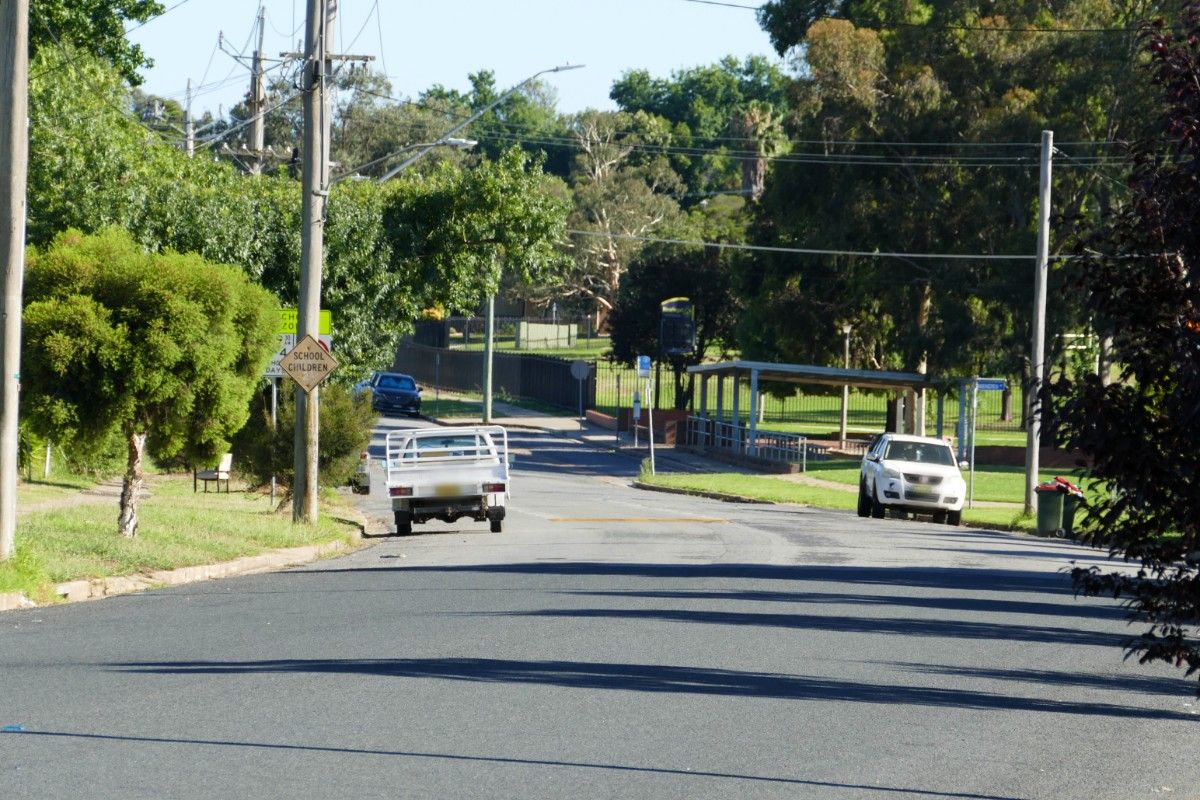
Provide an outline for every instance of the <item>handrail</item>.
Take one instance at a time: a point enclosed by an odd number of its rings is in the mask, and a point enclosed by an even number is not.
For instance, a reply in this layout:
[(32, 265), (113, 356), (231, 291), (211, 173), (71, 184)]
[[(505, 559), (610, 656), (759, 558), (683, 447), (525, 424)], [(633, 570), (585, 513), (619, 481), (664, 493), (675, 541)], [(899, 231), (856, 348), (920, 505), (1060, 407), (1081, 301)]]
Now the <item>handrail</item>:
[(808, 437), (792, 433), (757, 429), (752, 440), (748, 426), (705, 417), (689, 416), (687, 422), (687, 442), (719, 450), (724, 450), (765, 460), (800, 464), (802, 472), (807, 470)]

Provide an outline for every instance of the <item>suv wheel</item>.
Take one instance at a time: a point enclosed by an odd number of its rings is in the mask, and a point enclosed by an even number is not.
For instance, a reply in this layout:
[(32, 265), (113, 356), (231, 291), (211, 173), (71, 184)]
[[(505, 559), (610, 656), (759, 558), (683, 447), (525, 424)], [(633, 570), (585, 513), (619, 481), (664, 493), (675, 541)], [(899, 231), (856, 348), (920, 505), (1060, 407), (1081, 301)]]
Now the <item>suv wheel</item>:
[(878, 494), (878, 487), (876, 486), (872, 495), (870, 512), (872, 518), (881, 519), (885, 518), (886, 514), (886, 507), (879, 501)]
[(867, 494), (865, 485), (865, 481), (860, 481), (857, 506), (857, 516), (864, 519), (870, 515), (871, 507), (871, 501)]
[(962, 512), (961, 509), (956, 511), (951, 511), (947, 514), (946, 523), (952, 526), (959, 526), (961, 523)]

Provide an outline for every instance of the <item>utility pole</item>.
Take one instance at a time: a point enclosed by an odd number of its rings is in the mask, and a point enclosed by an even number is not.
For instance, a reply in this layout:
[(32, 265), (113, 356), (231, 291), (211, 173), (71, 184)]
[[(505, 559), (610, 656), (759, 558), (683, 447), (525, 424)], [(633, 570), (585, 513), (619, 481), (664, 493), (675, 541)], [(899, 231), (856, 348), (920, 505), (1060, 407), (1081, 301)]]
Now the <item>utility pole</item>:
[(494, 343), (494, 326), (495, 292), (489, 291), (486, 302), (483, 382), (483, 405), (482, 422), (489, 425), (492, 421), (493, 367)]
[(16, 493), (18, 473), (18, 418), (22, 299), (24, 260), (28, 147), (28, 0), (6, 0), (0, 7), (0, 258), (4, 259), (3, 341), (0, 356), (3, 405), (0, 415), (0, 562), (9, 559), (15, 551)]
[(194, 144), (195, 140), (194, 129), (194, 122), (192, 114), (192, 85), (189, 77), (187, 84), (185, 97), (184, 128), (184, 147), (186, 155), (190, 158), (194, 156)]
[[(265, 112), (267, 103), (264, 66), (265, 8), (260, 3), (256, 22), (257, 32), (257, 48), (253, 53), (248, 65), (250, 72), (250, 86), (246, 98), (246, 104), (249, 117), (248, 140), (245, 147), (226, 148), (225, 152), (239, 159), (248, 173), (254, 175), (261, 175), (269, 152), (265, 148)], [(240, 64), (246, 65), (246, 60), (242, 55), (225, 49), (223, 34), (219, 41), (219, 48)], [(306, 58), (306, 54), (287, 54), (299, 58)], [(326, 33), (325, 42), (330, 38)], [(327, 68), (323, 75), (328, 75)], [(327, 16), (326, 25), (330, 22)]]
[[(303, 92), (302, 213), (302, 233), (297, 342), (309, 335), (318, 338), (323, 255), (323, 238), (328, 179), (325, 142), (328, 136), (327, 117), (324, 113), (327, 70), (327, 7), (326, 0), (308, 0), (302, 88)], [(298, 385), (295, 390), (295, 418), (293, 500), (293, 522), (316, 523), (318, 516), (319, 386), (307, 394)]]
[(1049, 227), (1051, 196), (1051, 176), (1053, 145), (1053, 131), (1043, 131), (1041, 141), (1039, 193), (1039, 219), (1035, 276), (1030, 383), (1026, 391), (1027, 433), (1025, 514), (1034, 514), (1035, 487), (1038, 483), (1042, 409), (1038, 398), (1045, 378), (1045, 338), (1046, 298), (1048, 271)]
[[(330, 118), (327, 85), (333, 61), (369, 61), (371, 56), (334, 55), (330, 51), (336, 18), (337, 0), (307, 0), (305, 50), (303, 54), (283, 53), (284, 58), (301, 58), (305, 64), (302, 73), (303, 108), (302, 199), (302, 231), (297, 341), (309, 335), (318, 340), (323, 258), (324, 223), (330, 184), (329, 136)], [(293, 522), (316, 523), (318, 513), (319, 386), (307, 394), (298, 386), (295, 391), (296, 424), (294, 441)]]
[(264, 151), (265, 133), (264, 114), (266, 103), (265, 83), (263, 64), (264, 55), (263, 51), (265, 30), (265, 8), (260, 4), (257, 22), (258, 30), (258, 45), (253, 54), (250, 94), (248, 100), (248, 107), (251, 114), (249, 141), (249, 172), (255, 175), (261, 174), (264, 162)]

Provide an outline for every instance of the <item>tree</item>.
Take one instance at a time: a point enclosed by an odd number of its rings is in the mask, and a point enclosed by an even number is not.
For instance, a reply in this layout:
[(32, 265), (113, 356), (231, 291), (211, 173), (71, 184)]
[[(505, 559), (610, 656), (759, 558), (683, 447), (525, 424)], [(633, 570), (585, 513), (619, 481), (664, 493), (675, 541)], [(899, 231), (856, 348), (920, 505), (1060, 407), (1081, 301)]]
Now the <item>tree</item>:
[(112, 228), (90, 237), (73, 230), (62, 234), (45, 250), (32, 250), (26, 269), (25, 346), (22, 368), (22, 414), (36, 432), (72, 448), (88, 448), (120, 432), (128, 453), (122, 488), (118, 529), (123, 536), (136, 536), (146, 454), (162, 459), (182, 454), (192, 461), (211, 459), (228, 447), (229, 438), (247, 422), (250, 398), (277, 342), (278, 303), (268, 292), (250, 282), (239, 268), (212, 264), (193, 254), (148, 253), (124, 232)]
[(1194, 201), (1200, 154), (1200, 44), (1193, 33), (1200, 24), (1200, 3), (1191, 0), (1182, 16), (1184, 34), (1168, 33), (1160, 23), (1145, 36), (1152, 59), (1151, 82), (1162, 94), (1164, 109), (1158, 130), (1132, 147), (1131, 198), (1100, 227), (1079, 241), (1077, 287), (1102, 334), (1111, 336), (1116, 359), (1121, 365), (1120, 381), (1109, 384), (1096, 374), (1074, 381), (1063, 379), (1055, 388), (1054, 414), (1059, 442), (1089, 455), (1092, 492), (1083, 526), (1086, 540), (1139, 567), (1136, 573), (1077, 567), (1071, 572), (1078, 590), (1089, 595), (1111, 595), (1127, 602), (1130, 620), (1150, 626), (1125, 647), (1142, 662), (1163, 661), (1186, 668), (1188, 676), (1200, 670), (1200, 508), (1195, 501), (1200, 465), (1190, 456), (1200, 445), (1200, 294), (1193, 272), (1200, 266), (1200, 213)]
[(543, 287), (544, 298), (573, 300), (596, 311), (597, 327), (601, 328), (617, 299), (621, 281), (632, 260), (645, 244), (640, 239), (681, 218), (678, 203), (668, 195), (680, 188), (679, 177), (653, 148), (665, 142), (667, 134), (661, 120), (645, 113), (583, 112), (572, 121), (572, 133), (580, 150), (572, 170), (573, 208), (571, 215), (573, 262), (569, 271), (558, 281)]
[[(668, 134), (669, 164), (686, 185), (685, 207), (694, 205), (713, 192), (735, 191), (745, 177), (741, 171), (747, 164), (764, 163), (754, 156), (761, 146), (765, 155), (772, 150), (775, 137), (770, 125), (760, 130), (757, 113), (770, 109), (780, 118), (789, 110), (788, 88), (790, 81), (781, 68), (760, 56), (750, 56), (742, 62), (730, 56), (717, 63), (673, 72), (669, 78), (654, 78), (645, 70), (630, 70), (614, 83), (610, 95), (622, 111), (632, 114), (639, 112), (663, 120)], [(753, 133), (746, 133), (742, 128), (745, 114), (752, 107), (756, 108)]]
[[(661, 302), (672, 297), (687, 297), (692, 301), (696, 336), (696, 348), (692, 354), (670, 358), (675, 386), (675, 408), (684, 410), (691, 402), (693, 385), (684, 372), (687, 366), (701, 363), (711, 346), (726, 347), (731, 344), (740, 310), (736, 302), (731, 301), (733, 272), (729, 252), (715, 248), (684, 247), (675, 245), (657, 245), (646, 248), (633, 262), (622, 285), (612, 316), (611, 357), (617, 362), (632, 363), (638, 354), (660, 352)], [(743, 199), (733, 196), (718, 197), (692, 212), (687, 227), (678, 232), (680, 239), (725, 242), (744, 242), (746, 224)]]
[(426, 178), (414, 177), (385, 184), (389, 192), (380, 222), (389, 235), (391, 253), (389, 267), (400, 280), (399, 297), (409, 304), (413, 320), (421, 309), (439, 306), (454, 310), (474, 309), (482, 297), (497, 291), (503, 272), (528, 285), (557, 281), (565, 260), (559, 248), (565, 231), (567, 204), (554, 186), (557, 180), (541, 174), (540, 165), (515, 146), (504, 153), (499, 161), (486, 161), (468, 172), (446, 164)]
[(126, 22), (145, 22), (165, 12), (164, 6), (156, 0), (31, 0), (29, 10), (30, 25), (29, 42), (31, 59), (40, 50), (70, 43), (106, 62), (117, 70), (123, 79), (135, 87), (142, 82), (137, 70), (153, 65), (139, 46), (128, 41), (126, 34)]
[[(1143, 128), (1148, 92), (1129, 77), (1138, 57), (1131, 32), (1147, 5), (1123, 0), (1074, 0), (1049, 8), (1005, 0), (992, 4), (861, 3), (772, 0), (759, 15), (781, 55), (787, 53), (795, 74), (786, 131), (795, 142), (792, 152), (775, 162), (765, 185), (754, 238), (755, 244), (835, 250), (1008, 255), (1033, 253), (1037, 139), (1041, 129), (1053, 129), (1061, 144), (1056, 158), (1054, 250), (1065, 248), (1072, 222), (1098, 219), (1121, 200), (1124, 164), (1110, 144)], [(741, 347), (748, 357), (840, 363), (841, 341), (835, 322), (850, 321), (869, 361), (877, 366), (921, 372), (981, 371), (1018, 376), (1030, 324), (1031, 275), (1010, 262), (769, 254), (739, 284), (747, 310)], [(1055, 299), (1048, 325), (1052, 359), (1062, 332), (1084, 330), (1089, 322), (1072, 293), (1062, 292), (1062, 270), (1054, 270), (1050, 287)]]

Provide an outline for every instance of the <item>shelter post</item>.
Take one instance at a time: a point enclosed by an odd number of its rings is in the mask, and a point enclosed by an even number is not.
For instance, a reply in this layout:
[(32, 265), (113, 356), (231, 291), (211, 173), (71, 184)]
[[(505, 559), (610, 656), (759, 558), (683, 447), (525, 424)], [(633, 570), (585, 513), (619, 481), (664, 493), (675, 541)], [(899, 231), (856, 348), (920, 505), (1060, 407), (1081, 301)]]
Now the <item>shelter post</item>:
[(756, 458), (758, 454), (757, 435), (759, 418), (760, 402), (758, 386), (759, 372), (755, 369), (750, 370), (750, 405), (749, 428), (749, 455)]

